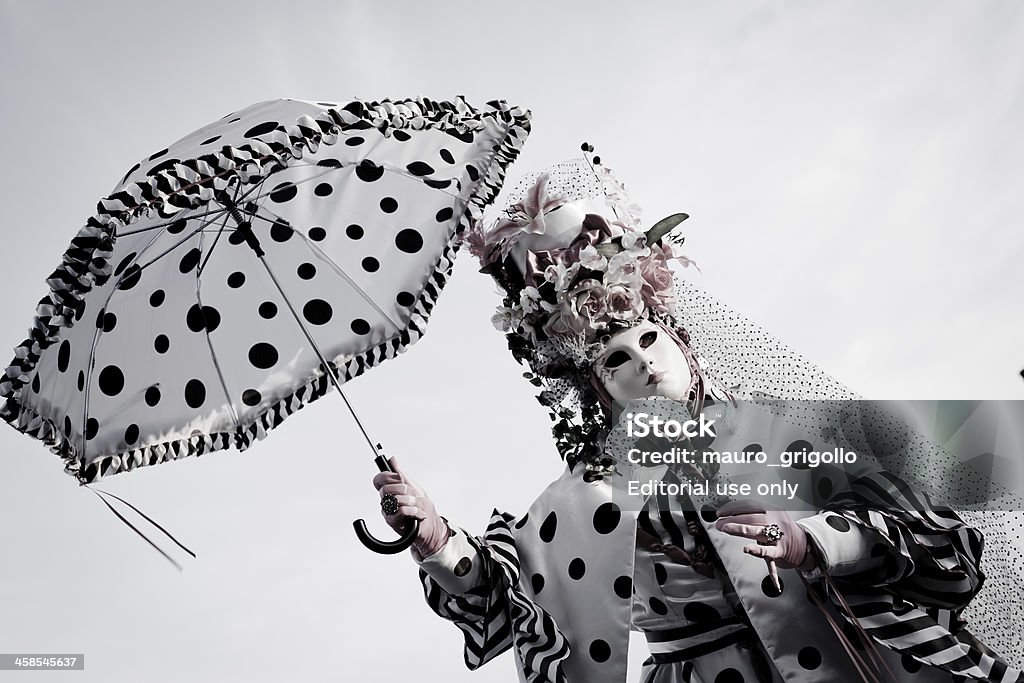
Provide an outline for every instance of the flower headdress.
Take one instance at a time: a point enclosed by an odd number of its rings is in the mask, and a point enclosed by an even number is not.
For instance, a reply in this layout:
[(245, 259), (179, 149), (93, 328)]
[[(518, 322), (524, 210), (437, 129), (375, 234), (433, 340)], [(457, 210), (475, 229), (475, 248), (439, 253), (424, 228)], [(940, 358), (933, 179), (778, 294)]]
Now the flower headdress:
[[(494, 277), (506, 296), (491, 321), (506, 334), (513, 357), (531, 368), (524, 376), (542, 390), (537, 399), (551, 411), (556, 442), (563, 457), (572, 465), (581, 459), (592, 465), (602, 459), (601, 446), (607, 421), (591, 383), (590, 368), (612, 333), (647, 319), (676, 327), (671, 315), (676, 279), (669, 265), (674, 262), (682, 266), (696, 265), (679, 251), (684, 239), (670, 234), (688, 215), (677, 212), (645, 230), (641, 227), (639, 208), (629, 202), (624, 187), (598, 157), (586, 157), (557, 165), (533, 178), (525, 191), (521, 182), (518, 201), (510, 205), (489, 227), (474, 225), (466, 237), (469, 249), (482, 263), (481, 271)], [(584, 143), (584, 153), (593, 153), (593, 148)]]

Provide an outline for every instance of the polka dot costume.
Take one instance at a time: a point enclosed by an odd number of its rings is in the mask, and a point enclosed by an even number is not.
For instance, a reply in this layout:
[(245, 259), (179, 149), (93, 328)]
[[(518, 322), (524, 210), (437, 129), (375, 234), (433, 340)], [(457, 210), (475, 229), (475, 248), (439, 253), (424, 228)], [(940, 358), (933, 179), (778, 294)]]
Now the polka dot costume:
[(38, 305), (35, 324), (0, 383), (5, 421), (42, 440), (65, 459), (67, 471), (84, 483), (141, 466), (233, 446), (244, 450), (295, 411), (331, 389), (325, 370), (299, 324), (303, 325), (344, 382), (404, 350), (422, 335), (431, 311), (449, 275), (462, 230), (494, 199), (529, 130), (529, 113), (496, 101), (479, 110), (460, 99), (449, 103), (422, 99), (341, 104), (280, 100), (255, 104), (198, 130), (133, 166), (74, 240), (49, 282), (52, 291)]

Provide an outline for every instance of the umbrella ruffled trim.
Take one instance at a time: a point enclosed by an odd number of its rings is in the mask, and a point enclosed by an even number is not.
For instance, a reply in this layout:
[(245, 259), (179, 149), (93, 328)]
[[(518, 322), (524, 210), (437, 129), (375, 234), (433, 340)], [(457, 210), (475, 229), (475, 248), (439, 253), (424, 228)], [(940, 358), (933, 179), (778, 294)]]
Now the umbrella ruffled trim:
[(82, 317), (86, 293), (109, 280), (116, 231), (144, 217), (167, 217), (205, 205), (237, 179), (245, 183), (257, 182), (323, 145), (335, 145), (341, 133), (374, 128), (388, 138), (396, 131), (438, 129), (461, 139), (492, 124), (505, 129), (485, 164), (475, 164), (477, 185), (468, 198), (460, 220), (416, 303), (407, 329), (362, 354), (332, 363), (343, 383), (386, 359), (398, 355), (423, 335), (427, 320), (450, 273), (466, 227), (481, 219), (485, 208), (496, 198), (504, 182), (506, 169), (518, 156), (530, 130), (530, 112), (499, 101), (488, 102), (485, 109), (479, 111), (460, 97), (451, 102), (417, 98), (398, 101), (354, 102), (325, 110), (314, 118), (303, 114), (293, 125), (284, 125), (239, 147), (223, 146), (216, 152), (176, 163), (140, 181), (121, 185), (97, 204), (96, 212), (72, 240), (59, 265), (46, 281), (51, 291), (39, 301), (29, 335), (15, 350), (14, 358), (0, 379), (0, 416), (14, 428), (41, 441), (64, 460), (65, 470), (85, 485), (107, 475), (230, 447), (245, 450), (292, 414), (331, 390), (329, 379), (322, 371), (303, 382), (291, 393), (268, 406), (250, 422), (231, 432), (197, 435), (101, 456), (83, 467), (76, 447), (56, 423), (20, 402), (22, 389), (31, 382), (43, 351), (59, 341), (62, 328), (71, 328)]

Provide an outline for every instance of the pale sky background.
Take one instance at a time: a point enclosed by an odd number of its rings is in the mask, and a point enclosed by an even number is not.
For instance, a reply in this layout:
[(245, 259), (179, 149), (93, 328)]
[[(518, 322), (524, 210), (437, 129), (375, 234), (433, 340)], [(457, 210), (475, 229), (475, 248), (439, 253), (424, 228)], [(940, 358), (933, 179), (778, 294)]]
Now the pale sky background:
[[(228, 112), (276, 96), (331, 101), (409, 97), (505, 99), (534, 111), (534, 131), (509, 179), (576, 154), (582, 140), (591, 141), (653, 220), (676, 211), (689, 212), (687, 250), (704, 270), (696, 282), (767, 328), (852, 388), (871, 398), (1024, 399), (1020, 264), (1024, 255), (1024, 5), (1016, 1), (698, 2), (522, 2), (504, 4), (457, 2), (58, 2), (0, 0), (0, 197), (6, 212), (0, 342), (12, 348), (24, 338), (49, 273), (96, 203), (135, 161)], [(56, 674), (0, 672), (0, 680), (177, 682), (399, 680), (426, 666), (425, 681), (515, 681), (510, 653), (473, 674), (463, 668), (459, 631), (428, 612), (409, 556), (376, 556), (359, 546), (350, 520), (366, 516), (381, 536), (371, 459), (336, 396), (310, 406), (245, 455), (230, 451), (114, 477), (103, 485), (161, 521), (200, 555), (180, 574), (112, 516), (42, 445), (3, 426), (0, 444), (0, 652), (85, 652), (86, 672)], [(488, 319), (498, 298), (491, 283), (463, 256), (421, 344), (348, 386), (369, 427), (454, 522), (480, 534), (493, 506), (520, 514), (561, 468), (545, 415)]]

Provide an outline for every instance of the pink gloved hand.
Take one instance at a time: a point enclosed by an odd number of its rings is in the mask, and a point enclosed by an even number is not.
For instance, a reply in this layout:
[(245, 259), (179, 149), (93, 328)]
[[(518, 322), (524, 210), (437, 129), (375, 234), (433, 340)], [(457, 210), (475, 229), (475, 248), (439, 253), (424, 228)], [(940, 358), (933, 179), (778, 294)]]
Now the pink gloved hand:
[(403, 472), (394, 457), (388, 459), (394, 472), (379, 472), (373, 479), (373, 484), (382, 497), (389, 494), (395, 497), (399, 509), (393, 514), (382, 514), (390, 527), (398, 532), (402, 533), (408, 520), (414, 518), (420, 520), (419, 533), (411, 546), (420, 559), (424, 559), (438, 552), (446, 543), (450, 534), (449, 528), (443, 519), (437, 513), (433, 503), (423, 490)]
[[(785, 512), (761, 502), (748, 499), (738, 499), (730, 502), (720, 508), (717, 514), (716, 529), (725, 533), (757, 541), (757, 543), (745, 546), (743, 552), (764, 559), (768, 564), (769, 572), (777, 589), (779, 585), (776, 567), (809, 569), (814, 556), (809, 556), (809, 543), (806, 532)], [(782, 534), (781, 538), (773, 543), (763, 534), (765, 528), (772, 524), (777, 525)]]

